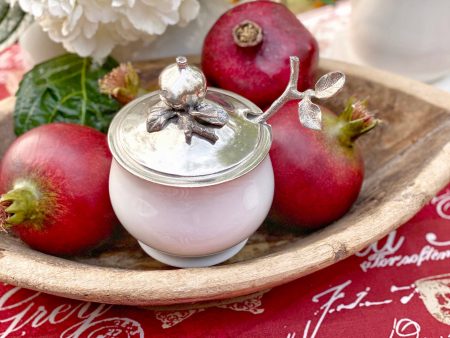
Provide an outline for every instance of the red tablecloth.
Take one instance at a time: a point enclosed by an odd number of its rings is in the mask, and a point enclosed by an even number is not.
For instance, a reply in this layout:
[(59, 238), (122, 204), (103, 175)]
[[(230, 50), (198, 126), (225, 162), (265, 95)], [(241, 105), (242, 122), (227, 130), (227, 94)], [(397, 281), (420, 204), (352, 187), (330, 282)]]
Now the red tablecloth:
[(274, 289), (264, 294), (245, 301), (213, 308), (178, 311), (155, 311), (136, 308), (79, 302), (48, 295), (7, 285), (0, 285), (0, 337), (121, 337), (275, 337), (298, 338), (329, 337), (385, 337), (450, 338), (450, 185), (440, 193), (410, 221), (398, 230), (354, 256), (319, 272)]
[[(79, 302), (52, 296), (0, 283), (0, 337), (128, 337), (195, 337), (199, 336), (218, 337), (275, 337), (298, 338), (329, 337), (381, 337), (450, 338), (450, 185), (443, 190), (409, 222), (380, 241), (352, 257), (319, 272), (277, 288), (249, 300), (213, 308), (176, 311), (155, 311), (136, 308)], [(25, 65), (18, 48), (16, 45), (0, 55), (0, 98), (15, 90)]]

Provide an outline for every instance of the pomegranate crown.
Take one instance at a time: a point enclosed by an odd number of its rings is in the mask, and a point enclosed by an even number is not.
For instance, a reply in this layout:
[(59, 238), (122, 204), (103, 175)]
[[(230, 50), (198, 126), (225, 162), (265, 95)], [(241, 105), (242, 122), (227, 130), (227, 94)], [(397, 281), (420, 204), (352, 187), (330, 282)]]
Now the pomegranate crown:
[(262, 114), (255, 118), (255, 122), (262, 122), (266, 121), (282, 107), (287, 102), (294, 99), (300, 99), (298, 112), (300, 121), (305, 127), (316, 130), (321, 130), (322, 126), (322, 113), (320, 107), (311, 101), (312, 98), (321, 99), (327, 99), (333, 96), (343, 88), (345, 81), (345, 75), (341, 72), (337, 71), (328, 73), (319, 78), (315, 85), (315, 89), (309, 89), (303, 92), (298, 91), (297, 87), (299, 71), (299, 58), (291, 55), (290, 60), (290, 80), (283, 94)]

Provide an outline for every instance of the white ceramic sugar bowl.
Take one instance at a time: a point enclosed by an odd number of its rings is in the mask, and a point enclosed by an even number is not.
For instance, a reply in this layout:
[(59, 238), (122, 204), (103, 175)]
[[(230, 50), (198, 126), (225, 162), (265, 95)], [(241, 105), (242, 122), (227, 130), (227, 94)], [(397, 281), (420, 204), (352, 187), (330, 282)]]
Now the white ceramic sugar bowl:
[(111, 150), (114, 156), (110, 177), (110, 195), (115, 212), (123, 225), (138, 241), (147, 254), (164, 263), (179, 267), (197, 267), (217, 264), (236, 254), (245, 244), (248, 238), (261, 225), (271, 206), (274, 190), (274, 181), (272, 167), (268, 154), (272, 140), (270, 126), (264, 123), (253, 123), (245, 117), (247, 113), (261, 114), (260, 109), (249, 101), (228, 91), (209, 88), (206, 92), (206, 82), (198, 69), (184, 64), (186, 59), (178, 58), (178, 64), (167, 67), (160, 76), (161, 91), (151, 93), (131, 102), (118, 113), (111, 125), (108, 137)]
[(220, 263), (235, 255), (262, 223), (269, 211), (274, 193), (274, 175), (268, 154), (272, 141), (271, 128), (265, 121), (289, 99), (303, 99), (299, 107), (300, 119), (304, 125), (315, 129), (320, 128), (320, 108), (311, 102), (310, 97), (323, 98), (331, 96), (343, 85), (343, 73), (332, 73), (319, 81), (315, 90), (309, 90), (303, 93), (297, 92), (298, 58), (291, 58), (291, 80), (284, 94), (264, 113), (250, 101), (229, 91), (206, 87), (206, 81), (203, 74), (198, 68), (188, 65), (185, 57), (178, 57), (175, 64), (170, 65), (163, 70), (159, 79), (161, 90), (141, 97), (131, 102), (119, 111), (112, 122), (108, 135), (109, 144), (114, 158), (110, 175), (110, 195), (113, 207), (120, 221), (130, 234), (134, 236), (147, 254), (164, 263), (178, 267), (203, 267)]

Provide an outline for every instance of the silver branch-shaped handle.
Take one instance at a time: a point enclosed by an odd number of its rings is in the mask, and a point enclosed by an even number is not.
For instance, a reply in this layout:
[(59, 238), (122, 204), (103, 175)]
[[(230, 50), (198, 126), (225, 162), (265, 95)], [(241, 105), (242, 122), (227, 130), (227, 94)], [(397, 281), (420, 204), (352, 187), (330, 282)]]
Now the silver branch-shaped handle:
[(314, 90), (309, 89), (304, 92), (299, 92), (297, 88), (299, 69), (299, 61), (298, 57), (292, 56), (290, 58), (290, 80), (283, 94), (276, 100), (272, 104), (264, 113), (256, 117), (254, 121), (259, 123), (267, 121), (274, 114), (287, 102), (294, 99), (301, 99), (298, 110), (300, 122), (306, 127), (312, 129), (321, 130), (321, 126), (322, 114), (319, 106), (315, 104), (311, 101), (311, 98), (322, 99), (326, 99), (332, 97), (340, 90), (341, 90), (345, 82), (345, 75), (340, 72), (331, 72), (324, 75), (316, 82)]

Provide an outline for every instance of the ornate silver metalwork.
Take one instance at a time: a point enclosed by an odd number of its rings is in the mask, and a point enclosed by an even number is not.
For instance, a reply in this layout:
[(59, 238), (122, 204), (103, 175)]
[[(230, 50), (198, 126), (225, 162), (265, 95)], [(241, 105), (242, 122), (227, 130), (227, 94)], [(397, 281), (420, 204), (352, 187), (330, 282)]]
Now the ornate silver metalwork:
[(216, 88), (208, 88), (204, 102), (222, 106), (227, 111), (229, 119), (225, 126), (214, 130), (218, 138), (215, 143), (209, 142), (201, 137), (192, 137), (191, 145), (186, 142), (185, 135), (179, 127), (179, 117), (175, 116), (169, 119), (155, 115), (155, 119), (152, 123), (156, 125), (166, 122), (165, 127), (158, 132), (148, 133), (147, 128), (148, 112), (154, 107), (159, 106), (161, 102), (159, 90), (142, 96), (134, 100), (122, 108), (115, 116), (109, 128), (108, 139), (111, 151), (116, 161), (126, 170), (136, 176), (155, 183), (171, 186), (184, 187), (203, 187), (230, 181), (242, 176), (256, 168), (266, 157), (271, 147), (272, 139), (270, 126), (265, 123), (255, 123), (247, 117), (250, 112), (256, 115), (262, 114), (261, 110), (251, 102), (236, 94)]
[(219, 140), (213, 128), (222, 128), (228, 121), (229, 117), (227, 112), (220, 106), (212, 103), (208, 103), (204, 101), (207, 89), (206, 84), (206, 80), (202, 72), (198, 68), (188, 65), (186, 57), (176, 57), (176, 64), (170, 65), (163, 70), (159, 78), (159, 83), (161, 88), (160, 97), (162, 102), (150, 108), (147, 120), (147, 131), (151, 133), (162, 130), (168, 123), (171, 119), (175, 119), (179, 127), (184, 132), (186, 142), (190, 145), (194, 133), (214, 143)]
[(310, 101), (314, 97), (320, 99), (331, 97), (341, 88), (345, 80), (344, 74), (337, 72), (328, 74), (319, 79), (314, 89), (310, 89), (302, 93), (297, 90), (297, 83), (299, 68), (299, 58), (291, 58), (291, 74), (289, 83), (284, 93), (264, 114), (259, 107), (246, 99), (229, 91), (213, 88), (206, 89), (206, 81), (201, 71), (195, 67), (188, 66), (185, 58), (179, 57), (176, 63), (165, 68), (160, 76), (161, 91), (156, 91), (137, 98), (125, 106), (117, 113), (110, 126), (108, 139), (111, 151), (116, 161), (126, 170), (136, 176), (154, 183), (180, 187), (203, 187), (230, 181), (242, 176), (254, 169), (265, 159), (270, 149), (272, 141), (271, 128), (265, 121), (271, 116), (287, 101), (293, 99), (303, 99), (299, 105), (300, 120), (306, 127), (320, 129), (320, 108)]
[[(224, 127), (229, 119), (228, 113), (220, 105), (203, 101), (207, 91), (206, 80), (203, 73), (198, 68), (188, 65), (186, 57), (176, 57), (176, 63), (168, 66), (161, 73), (159, 79), (161, 90), (160, 94), (161, 102), (150, 108), (147, 120), (147, 131), (151, 133), (162, 130), (170, 121), (174, 121), (184, 133), (186, 142), (190, 144), (194, 133), (214, 144), (218, 139), (214, 129)], [(301, 100), (298, 108), (299, 120), (305, 127), (317, 130), (321, 129), (322, 114), (319, 106), (312, 102), (311, 98), (324, 99), (332, 97), (342, 88), (345, 82), (345, 75), (340, 72), (332, 72), (324, 75), (316, 82), (314, 90), (310, 89), (300, 93), (297, 88), (299, 71), (299, 57), (291, 56), (290, 61), (290, 77), (288, 85), (282, 95), (263, 113), (256, 116), (252, 121), (258, 123), (265, 122), (287, 102), (294, 99)]]
[(324, 99), (332, 97), (340, 90), (341, 90), (345, 82), (345, 75), (340, 72), (331, 72), (324, 75), (315, 83), (315, 90), (309, 89), (304, 92), (299, 92), (297, 89), (299, 69), (299, 61), (298, 57), (290, 56), (290, 80), (283, 94), (262, 114), (256, 117), (253, 121), (260, 123), (265, 122), (273, 115), (287, 102), (294, 99), (301, 99), (298, 110), (300, 122), (306, 127), (311, 129), (320, 130), (321, 126), (322, 114), (319, 106), (315, 104), (311, 101), (311, 98)]

